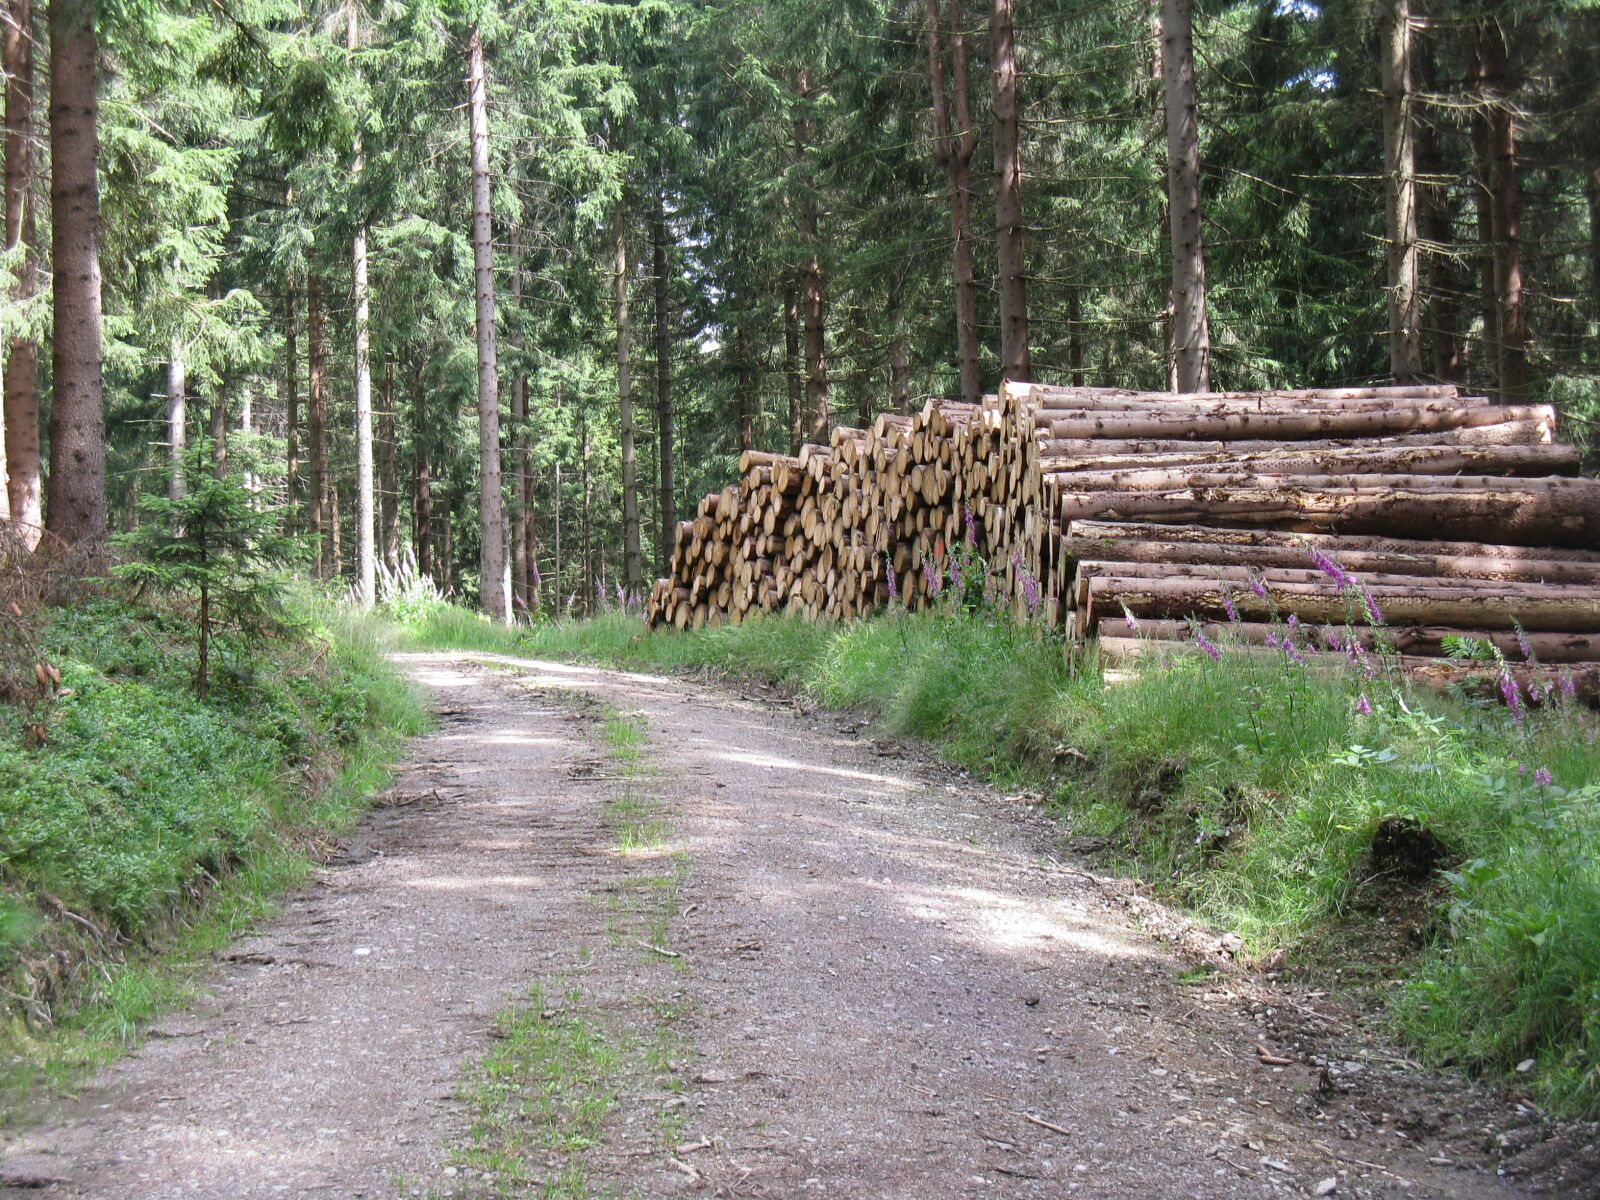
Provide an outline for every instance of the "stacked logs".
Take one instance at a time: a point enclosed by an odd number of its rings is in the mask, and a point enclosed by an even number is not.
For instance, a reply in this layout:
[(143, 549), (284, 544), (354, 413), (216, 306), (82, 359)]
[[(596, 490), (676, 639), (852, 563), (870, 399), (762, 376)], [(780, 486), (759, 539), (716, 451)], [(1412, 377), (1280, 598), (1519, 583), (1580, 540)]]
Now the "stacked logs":
[[(1096, 636), (1108, 652), (1134, 653), (1126, 623), (1140, 624), (1139, 643), (1187, 640), (1198, 621), (1229, 621), (1241, 638), (1265, 641), (1280, 617), (1343, 626), (1356, 600), (1380, 610), (1408, 655), (1439, 656), (1453, 634), (1478, 637), (1545, 662), (1594, 663), (1600, 653), (1600, 481), (1579, 477), (1576, 448), (1557, 441), (1550, 407), (1498, 405), (1445, 385), (1193, 395), (1009, 384), (977, 406), (934, 400), (912, 415), (881, 415), (870, 429), (835, 428), (828, 446), (804, 446), (797, 457), (746, 452), (738, 485), (701, 500), (694, 520), (680, 524), (669, 579), (657, 582), (648, 606), (649, 622), (684, 627), (740, 620), (757, 611), (791, 611), (819, 620), (853, 618), (896, 599), (915, 609), (944, 587), (950, 548), (972, 537), (1019, 616), (1063, 629), (1070, 646)], [(1360, 577), (1360, 588), (1341, 589), (1313, 553)]]

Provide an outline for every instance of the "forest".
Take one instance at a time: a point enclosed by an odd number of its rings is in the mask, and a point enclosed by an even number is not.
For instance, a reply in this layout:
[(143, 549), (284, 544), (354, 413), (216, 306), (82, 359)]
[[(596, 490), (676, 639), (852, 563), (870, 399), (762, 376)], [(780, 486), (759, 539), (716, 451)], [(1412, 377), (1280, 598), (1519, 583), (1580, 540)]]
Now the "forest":
[[(1193, 391), (1423, 380), (1560, 408), (1568, 436), (1590, 443), (1600, 365), (1600, 174), (1593, 66), (1600, 25), (1586, 6), (1334, 3), (926, 5), (906, 3), (544, 3), (485, 6), (94, 5), (7, 8), (6, 495), (23, 542), (95, 543), (139, 523), (140, 497), (181, 487), (185, 448), (202, 438), (311, 544), (315, 571), (369, 600), (408, 555), (446, 590), (499, 612), (565, 614), (636, 598), (665, 567), (675, 523), (735, 473), (742, 448), (788, 449), (938, 395), (972, 402), (1002, 379)], [(1192, 79), (1192, 123), (1170, 121), (1164, 71)], [(481, 586), (486, 562), (510, 577), (509, 594)]]
[(1308, 1195), (1587, 1195), (1600, 1166), (1600, 5), (1571, 0), (1, 0), (5, 96), (0, 543), (0, 1186), (147, 1199), (285, 1192), (440, 1197), (800, 1194), (822, 1178), (840, 1194), (1057, 1194), (1100, 1171), (1114, 1195), (1219, 1195), (1263, 1178)]

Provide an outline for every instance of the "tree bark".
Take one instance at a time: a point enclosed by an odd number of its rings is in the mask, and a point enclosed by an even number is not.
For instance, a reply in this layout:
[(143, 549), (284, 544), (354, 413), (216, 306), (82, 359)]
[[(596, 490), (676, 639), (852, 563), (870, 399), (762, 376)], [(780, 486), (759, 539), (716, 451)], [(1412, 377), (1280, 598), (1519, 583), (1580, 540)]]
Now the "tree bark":
[(1590, 300), (1593, 319), (1596, 325), (1597, 335), (1600, 335), (1600, 163), (1590, 168), (1588, 183), (1589, 249), (1590, 255)]
[(820, 220), (815, 185), (806, 166), (806, 157), (815, 132), (809, 105), (815, 94), (810, 72), (802, 70), (797, 76), (796, 89), (798, 100), (794, 122), (794, 157), (801, 171), (803, 193), (798, 205), (802, 238), (809, 254), (802, 268), (801, 298), (804, 328), (806, 425), (809, 441), (826, 443), (830, 422), (828, 367), (826, 352), (826, 296), (820, 254)]
[(53, 396), (50, 421), (50, 462), (45, 527), (68, 544), (99, 544), (107, 535), (104, 421), (101, 372), (101, 314), (97, 164), (97, 65), (96, 0), (54, 0), (50, 9), (50, 115), (54, 337), (52, 357)]
[[(971, 115), (963, 10), (960, 0), (948, 0), (951, 49), (951, 82), (946, 89), (940, 31), (939, 0), (926, 0), (929, 71), (935, 157), (945, 172), (950, 212), (957, 352), (961, 401), (976, 404), (981, 398), (981, 385), (975, 277), (971, 224), (971, 161), (977, 145), (977, 130)], [(952, 99), (956, 129), (950, 126)]]
[[(31, 0), (8, 0), (3, 37), (5, 88), (5, 246), (8, 253), (20, 253), (19, 271), (10, 300), (19, 307), (29, 304), (38, 291), (38, 254), (33, 192), (35, 169), (34, 141), (33, 36)], [(30, 550), (38, 543), (42, 528), (42, 500), (39, 413), (38, 339), (27, 335), (11, 338), (5, 375), (0, 474), (7, 496), (3, 506), (21, 543)]]
[(226, 477), (228, 454), (228, 400), (226, 383), (218, 382), (209, 415), (209, 437), (211, 441), (212, 471), (214, 478), (220, 480)]
[(1386, 256), (1388, 272), (1388, 307), (1391, 374), (1397, 382), (1411, 382), (1421, 376), (1420, 285), (1412, 67), (1411, 0), (1382, 0), (1380, 23), (1382, 112), (1385, 171)]
[[(376, 603), (376, 570), (373, 419), (369, 328), (369, 296), (366, 227), (358, 213), (352, 246), (354, 364), (356, 447), (357, 600), (362, 607), (370, 608)], [(348, 0), (346, 11), (346, 49), (353, 54), (360, 47), (359, 0)], [(355, 141), (352, 175), (358, 182), (365, 166), (362, 140), (358, 131)]]
[(436, 580), (432, 530), (432, 486), (427, 435), (427, 398), (424, 375), (424, 359), (419, 356), (413, 382), (412, 416), (414, 464), (413, 473), (413, 521), (418, 573)]
[(738, 440), (741, 453), (752, 449), (754, 444), (753, 423), (753, 378), (751, 342), (747, 325), (742, 319), (738, 326), (735, 339)]
[[(514, 348), (518, 353), (512, 380), (510, 415), (511, 428), (510, 441), (512, 451), (513, 509), (510, 524), (511, 536), (512, 596), (513, 612), (527, 612), (529, 607), (528, 526), (530, 522), (530, 486), (527, 474), (529, 451), (528, 412), (527, 408), (528, 384), (521, 353), (524, 349), (520, 336)], [(520, 226), (514, 225), (509, 233), (511, 266), (510, 277), (511, 304), (518, 321), (512, 328), (520, 330), (523, 289), (523, 270)]]
[[(799, 309), (799, 289), (792, 275), (786, 274), (784, 288), (785, 370), (790, 438), (790, 453), (797, 453), (804, 440), (802, 397), (803, 399), (803, 369), (801, 363)], [(663, 530), (663, 539), (670, 537), (670, 532)]]
[(400, 565), (398, 455), (396, 440), (396, 401), (393, 360), (386, 357), (382, 379), (382, 400), (376, 449), (377, 458), (379, 527), (379, 547), (382, 563), (391, 578), (398, 573)]
[(482, 42), (478, 28), (472, 29), (467, 46), (473, 213), (472, 230), (475, 270), (480, 476), (481, 568), (481, 597), (483, 610), (494, 619), (510, 623), (511, 611), (505, 582), (506, 552), (502, 495), (493, 259), (487, 93)]
[(1489, 194), (1493, 240), (1494, 280), (1499, 329), (1499, 393), (1505, 399), (1515, 401), (1527, 392), (1526, 336), (1519, 227), (1516, 146), (1516, 113), (1511, 99), (1515, 85), (1509, 74), (1507, 35), (1498, 21), (1490, 19), (1480, 25), (1479, 65), (1483, 94), (1480, 101), (1486, 106)]
[(185, 349), (180, 331), (174, 331), (171, 338), (167, 382), (167, 410), (169, 471), (168, 490), (169, 498), (174, 502), (183, 498), (186, 493), (185, 462), (187, 435), (187, 401)]
[[(1473, 150), (1472, 186), (1478, 245), (1477, 262), (1480, 315), (1482, 327), (1480, 357), (1485, 390), (1493, 394), (1499, 394), (1499, 315), (1495, 279), (1494, 229), (1491, 207), (1491, 171), (1489, 154), (1487, 114), (1480, 107), (1471, 117), (1471, 138)], [(1473, 73), (1479, 73), (1479, 68), (1474, 64)]]
[(668, 235), (662, 194), (658, 189), (655, 195), (652, 227), (654, 308), (657, 394), (656, 398), (660, 472), (659, 488), (661, 573), (665, 574), (670, 563), (673, 537), (676, 526), (674, 441), (671, 356), (672, 344), (668, 278)]
[(624, 587), (630, 601), (643, 597), (643, 570), (637, 485), (636, 434), (631, 381), (629, 300), (630, 284), (627, 251), (625, 199), (619, 198), (613, 213), (613, 297), (617, 344), (616, 353), (620, 424), (624, 549)]
[(1004, 380), (1031, 380), (1021, 184), (1020, 141), (1013, 20), (1014, 0), (994, 0), (989, 20), (993, 61), (993, 106), (998, 282), (1001, 334), (1001, 367)]
[(1162, 70), (1165, 95), (1170, 228), (1173, 263), (1173, 355), (1179, 392), (1210, 391), (1210, 354), (1201, 205), (1198, 120), (1192, 37), (1192, 0), (1162, 0)]
[(1069, 331), (1068, 357), (1072, 387), (1085, 387), (1084, 349), (1081, 290), (1078, 286), (1069, 285), (1067, 293), (1068, 309), (1067, 316)]
[(309, 484), (307, 500), (308, 528), (317, 545), (316, 572), (318, 578), (326, 580), (332, 576), (331, 514), (324, 381), (326, 362), (326, 349), (320, 280), (318, 275), (312, 273), (307, 279), (308, 341), (309, 356), (307, 406), (306, 416), (309, 458)]
[(292, 279), (286, 277), (284, 291), (284, 325), (285, 363), (282, 385), (283, 389), (286, 427), (285, 444), (286, 468), (286, 522), (291, 533), (299, 528), (300, 519), (298, 507), (301, 489), (300, 472), (300, 410), (299, 406), (296, 311), (296, 292)]
[[(1455, 206), (1450, 190), (1451, 176), (1446, 172), (1438, 119), (1424, 117), (1415, 122), (1416, 168), (1420, 190), (1420, 218), (1422, 242), (1427, 254), (1427, 311), (1433, 375), (1438, 381), (1461, 384), (1466, 382), (1461, 340), (1460, 317), (1462, 283), (1455, 260)], [(1422, 92), (1430, 94), (1438, 88), (1432, 49), (1426, 41), (1414, 42), (1414, 59)]]

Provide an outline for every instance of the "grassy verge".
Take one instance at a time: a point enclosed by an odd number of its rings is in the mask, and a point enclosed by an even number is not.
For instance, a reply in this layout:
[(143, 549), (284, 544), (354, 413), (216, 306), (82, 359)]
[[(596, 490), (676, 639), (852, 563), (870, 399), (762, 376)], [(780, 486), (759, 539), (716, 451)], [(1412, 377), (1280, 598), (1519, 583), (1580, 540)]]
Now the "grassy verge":
[(383, 659), (382, 628), (305, 597), (298, 629), (265, 643), (220, 639), (211, 701), (194, 698), (192, 637), (182, 615), (104, 599), (46, 613), (35, 638), (40, 659), (60, 672), (63, 691), (54, 702), (0, 708), (0, 1065), (0, 1118), (24, 1112), (36, 1084), (58, 1085), (120, 1053), (149, 1019), (192, 995), (197, 974), (214, 951), (273, 909), (275, 898), (304, 880), (326, 842), (353, 824), (386, 777), (387, 761), (400, 740), (425, 725), (420, 701)]
[[(653, 1149), (667, 1151), (681, 1141), (687, 1111), (679, 1065), (687, 1051), (678, 1030), (687, 1005), (678, 981), (688, 962), (667, 945), (679, 891), (688, 874), (687, 856), (669, 850), (670, 826), (650, 788), (647, 731), (634, 715), (607, 708), (598, 713), (597, 737), (616, 783), (604, 803), (602, 818), (619, 859), (631, 864), (594, 897), (604, 907), (608, 949), (634, 958), (639, 991), (627, 1005), (595, 1003), (579, 970), (533, 988), (529, 996), (498, 1016), (492, 1051), (469, 1070), (462, 1094), (471, 1122), (467, 1141), (454, 1152), (455, 1182), (422, 1194), (456, 1200), (536, 1195), (549, 1200), (614, 1197), (622, 1194), (593, 1180), (591, 1155), (604, 1149), (612, 1119), (631, 1094), (648, 1089), (666, 1097), (655, 1122)], [(479, 649), (503, 649), (505, 644), (486, 641)], [(659, 860), (667, 869), (652, 874), (649, 867)], [(594, 950), (579, 950), (586, 963)]]
[(418, 644), (465, 646), (655, 670), (697, 668), (780, 681), (822, 705), (867, 709), (892, 733), (928, 739), (950, 760), (1002, 781), (1048, 786), (1067, 827), (1215, 924), (1238, 931), (1255, 956), (1285, 949), (1292, 959), (1377, 988), (1391, 1003), (1398, 1031), (1433, 1059), (1532, 1085), (1557, 1112), (1600, 1112), (1600, 752), (1595, 715), (1558, 705), (1512, 718), (1500, 704), (1424, 692), (1354, 673), (1330, 676), (1225, 650), (1220, 662), (1196, 655), (1144, 670), (1111, 687), (1092, 661), (1070, 671), (1055, 645), (1004, 623), (944, 614), (904, 614), (833, 627), (775, 618), (684, 634), (646, 633), (624, 613), (512, 631), (492, 627), (457, 609), (421, 614), (407, 632)]

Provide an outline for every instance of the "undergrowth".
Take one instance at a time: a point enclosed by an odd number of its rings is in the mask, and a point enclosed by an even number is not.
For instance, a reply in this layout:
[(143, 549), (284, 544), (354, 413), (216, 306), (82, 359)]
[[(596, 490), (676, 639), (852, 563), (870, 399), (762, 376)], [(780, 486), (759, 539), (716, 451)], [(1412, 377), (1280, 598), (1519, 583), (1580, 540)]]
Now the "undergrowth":
[(865, 709), (887, 733), (928, 739), (949, 759), (999, 781), (1047, 786), (1067, 827), (1215, 924), (1238, 931), (1257, 957), (1280, 950), (1388, 994), (1397, 1029), (1434, 1061), (1533, 1084), (1556, 1112), (1600, 1112), (1600, 752), (1595, 715), (1566, 704), (1509, 714), (1500, 704), (1244, 654), (1225, 646), (1219, 662), (1195, 653), (1141, 669), (1112, 684), (1094, 660), (1068, 667), (1056, 642), (1007, 621), (946, 612), (890, 615), (834, 626), (776, 617), (683, 633), (646, 633), (629, 613), (505, 630), (456, 608), (413, 613), (405, 635), (418, 646), (454, 646), (650, 670), (700, 669), (780, 683), (819, 705)]
[(294, 622), (270, 638), (221, 635), (213, 647), (210, 700), (196, 698), (192, 616), (182, 609), (145, 607), (110, 597), (41, 613), (33, 650), (61, 676), (50, 703), (0, 706), (0, 1033), (0, 1116), (26, 1099), (31, 1081), (59, 1081), (114, 1054), (145, 1021), (187, 994), (193, 966), (272, 908), (272, 898), (303, 879), (320, 845), (355, 821), (384, 777), (386, 758), (400, 737), (421, 730), (420, 702), (383, 658), (382, 628), (303, 595)]

